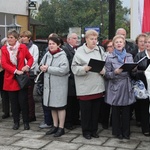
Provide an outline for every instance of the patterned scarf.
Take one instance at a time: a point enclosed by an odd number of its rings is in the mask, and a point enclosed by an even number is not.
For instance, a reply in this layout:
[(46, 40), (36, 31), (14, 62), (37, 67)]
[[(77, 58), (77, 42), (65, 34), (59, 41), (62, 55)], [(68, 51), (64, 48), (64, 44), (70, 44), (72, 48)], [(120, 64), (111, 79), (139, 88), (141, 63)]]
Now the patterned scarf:
[(126, 49), (121, 50), (123, 51), (119, 51), (116, 49), (114, 49), (113, 54), (117, 56), (118, 58), (118, 62), (122, 63), (123, 65), (125, 60), (126, 54)]
[(15, 45), (13, 46), (12, 46), (7, 43), (6, 47), (7, 45), (7, 49), (8, 51), (10, 56), (10, 60), (12, 63), (13, 64), (17, 66), (17, 57), (18, 49), (20, 45), (21, 44), (17, 41)]

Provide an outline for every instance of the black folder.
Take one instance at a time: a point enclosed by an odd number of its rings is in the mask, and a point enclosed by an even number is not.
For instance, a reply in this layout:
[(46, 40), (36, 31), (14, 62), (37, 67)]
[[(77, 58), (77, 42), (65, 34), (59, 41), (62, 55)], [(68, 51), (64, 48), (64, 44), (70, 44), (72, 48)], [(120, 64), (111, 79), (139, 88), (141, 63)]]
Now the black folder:
[(137, 65), (138, 67), (138, 63), (126, 63), (124, 64), (119, 68), (124, 70), (122, 71), (124, 72), (131, 72)]
[(92, 67), (91, 70), (88, 71), (90, 71), (99, 73), (103, 68), (105, 64), (105, 61), (98, 60), (94, 59), (90, 59), (88, 66)]

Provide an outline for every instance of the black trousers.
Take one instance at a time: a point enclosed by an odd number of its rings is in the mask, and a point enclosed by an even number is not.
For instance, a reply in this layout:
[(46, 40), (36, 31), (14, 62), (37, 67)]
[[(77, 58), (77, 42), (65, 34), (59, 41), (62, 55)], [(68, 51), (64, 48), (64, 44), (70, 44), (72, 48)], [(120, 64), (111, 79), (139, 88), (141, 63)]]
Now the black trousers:
[(97, 99), (91, 100), (82, 100), (78, 101), (80, 102), (81, 118), (81, 123), (82, 131), (83, 135), (88, 134), (96, 133), (98, 129), (98, 120), (99, 110), (100, 106), (99, 108), (101, 98)]
[(5, 115), (9, 115), (10, 113), (10, 105), (8, 93), (9, 92), (3, 90), (1, 91), (2, 105), (2, 111), (3, 111)]
[(24, 123), (28, 123), (29, 119), (29, 115), (27, 114), (29, 114), (28, 105), (28, 89), (21, 89), (23, 90), (15, 91), (11, 91), (7, 92), (9, 93), (9, 98), (11, 103), (11, 107), (14, 123), (21, 121), (20, 120), (20, 112), (22, 112), (22, 116), (23, 120)]
[(99, 119), (99, 123), (101, 123), (103, 125), (109, 126), (109, 125), (110, 121), (109, 123), (110, 115), (110, 110), (111, 106), (109, 104), (105, 103), (104, 98), (104, 96), (100, 102), (100, 106)]
[(145, 99), (138, 99), (135, 104), (135, 108), (136, 114), (138, 117), (138, 121), (142, 122), (141, 123), (142, 132), (145, 133), (150, 131), (150, 127), (148, 126), (150, 126), (149, 121), (149, 107), (150, 101), (149, 103), (149, 98)]
[(80, 111), (79, 103), (79, 99), (78, 101), (77, 96), (68, 96), (67, 103), (66, 115), (65, 124), (76, 125), (79, 121), (79, 109)]
[(33, 96), (34, 85), (34, 81), (32, 78), (30, 81), (30, 86), (28, 88), (28, 98), (29, 112), (29, 118), (31, 119), (35, 117), (35, 102)]
[(118, 135), (129, 136), (130, 134), (130, 107), (129, 105), (127, 106), (112, 106), (112, 134), (118, 136)]

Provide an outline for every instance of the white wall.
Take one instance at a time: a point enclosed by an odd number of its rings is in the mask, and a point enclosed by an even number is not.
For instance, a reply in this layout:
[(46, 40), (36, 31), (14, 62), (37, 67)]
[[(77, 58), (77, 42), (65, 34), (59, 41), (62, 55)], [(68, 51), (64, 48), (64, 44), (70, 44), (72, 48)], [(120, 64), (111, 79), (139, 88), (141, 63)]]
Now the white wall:
[(0, 12), (4, 13), (17, 14), (24, 15), (28, 15), (28, 8), (27, 10), (28, 6), (28, 0), (0, 0)]

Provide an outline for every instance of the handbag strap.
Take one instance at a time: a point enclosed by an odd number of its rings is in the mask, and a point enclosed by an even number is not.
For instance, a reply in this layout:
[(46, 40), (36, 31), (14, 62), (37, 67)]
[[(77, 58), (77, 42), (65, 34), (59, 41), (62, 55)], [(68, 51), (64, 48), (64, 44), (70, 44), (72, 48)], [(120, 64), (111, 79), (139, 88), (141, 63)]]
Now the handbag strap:
[(98, 46), (99, 51), (102, 61), (103, 59), (102, 54), (102, 50), (101, 46)]

